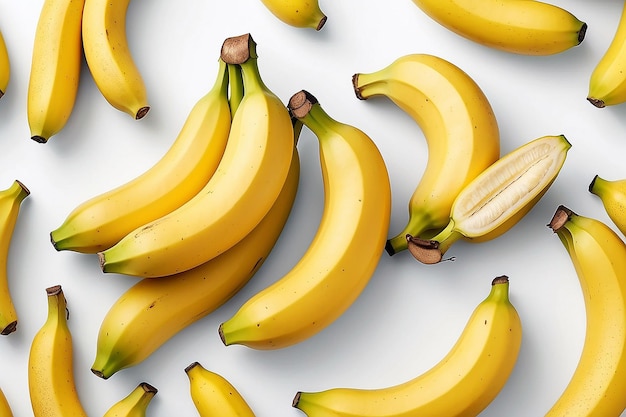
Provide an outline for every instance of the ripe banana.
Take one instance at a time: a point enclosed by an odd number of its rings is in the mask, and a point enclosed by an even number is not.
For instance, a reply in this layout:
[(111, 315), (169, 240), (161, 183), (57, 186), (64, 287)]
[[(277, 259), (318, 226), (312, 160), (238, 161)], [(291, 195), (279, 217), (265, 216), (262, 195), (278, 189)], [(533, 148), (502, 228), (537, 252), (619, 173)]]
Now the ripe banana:
[(0, 31), (0, 98), (5, 94), (10, 78), (10, 71), (11, 69), (9, 56), (7, 46), (5, 42), (4, 37)]
[(71, 250), (84, 253), (94, 253), (110, 248), (131, 231), (173, 211), (195, 196), (205, 185), (216, 170), (224, 152), (230, 128), (231, 118), (228, 99), (229, 78), (226, 63), (219, 59), (219, 70), (214, 86), (192, 108), (175, 141), (163, 157), (147, 171), (129, 182), (86, 201), (74, 209), (61, 226), (50, 233), (51, 240), (56, 250)]
[(599, 197), (609, 217), (623, 234), (626, 234), (626, 179), (616, 180), (607, 180), (595, 175), (589, 186), (589, 192)]
[(16, 180), (8, 189), (0, 191), (0, 335), (8, 335), (16, 330), (18, 317), (10, 292), (9, 280), (7, 267), (10, 245), (21, 206), (22, 201), (31, 193), (21, 182)]
[(548, 55), (560, 53), (580, 44), (585, 36), (587, 25), (569, 12), (557, 6), (534, 0), (487, 0), (483, 1), (465, 0), (412, 0), (418, 7), (435, 21), (455, 33), (470, 40), (488, 47), (512, 53), (527, 55)]
[(626, 78), (624, 62), (626, 61), (626, 6), (622, 2), (622, 10), (620, 19), (614, 36), (605, 53), (592, 71), (589, 82), (589, 88), (587, 99), (590, 103), (599, 108), (620, 104), (626, 102)]
[(422, 177), (409, 201), (409, 221), (400, 233), (388, 240), (386, 247), (387, 252), (392, 255), (407, 248), (406, 235), (421, 236), (427, 231), (443, 229), (448, 222), (453, 201), (462, 188), (500, 157), (500, 139), (498, 125), (490, 103), (480, 88), (469, 75), (453, 64), (441, 58), (425, 54), (411, 54), (399, 58), (385, 68), (372, 73), (358, 73), (353, 76), (353, 85), (357, 97), (364, 100), (377, 95), (386, 96), (413, 118), (422, 129), (428, 146), (428, 161)]
[(54, 135), (60, 132), (67, 123), (75, 105), (81, 70), (82, 50), (81, 29), (84, 0), (44, 0), (35, 34), (27, 97), (27, 115), (32, 139), (40, 143), (45, 143)]
[(462, 189), (454, 201), (448, 225), (440, 232), (430, 239), (424, 239), (407, 235), (409, 250), (415, 258), (423, 263), (432, 264), (440, 262), (443, 256), (453, 243), (462, 238), (475, 242), (482, 242), (494, 239), (512, 228), (529, 212), (547, 191), (558, 175), (565, 161), (567, 153), (571, 145), (564, 136), (544, 136), (524, 144), (498, 160)]
[(619, 416), (626, 408), (626, 319), (626, 246), (619, 236), (610, 228), (598, 220), (578, 215), (565, 207), (559, 206), (549, 226), (559, 237), (570, 257), (580, 282), (586, 311), (586, 334), (579, 362), (569, 383), (560, 397), (545, 415), (546, 417), (569, 416)]
[(287, 177), (294, 146), (294, 134), (290, 116), (285, 106), (278, 97), (267, 88), (260, 76), (257, 62), (256, 45), (249, 34), (227, 39), (223, 44), (222, 59), (229, 64), (239, 64), (243, 74), (245, 94), (233, 119), (227, 144), (221, 161), (215, 173), (199, 194), (171, 213), (131, 232), (111, 248), (99, 253), (102, 270), (141, 277), (155, 277), (169, 275), (193, 268), (221, 254), (245, 237), (260, 221), (274, 203)]
[(453, 416), (476, 416), (491, 403), (505, 385), (516, 363), (522, 340), (522, 327), (519, 315), (509, 299), (509, 280), (505, 275), (493, 279), (489, 295), (476, 307), (459, 339), (446, 356), (431, 369), (409, 381), (391, 387), (375, 389), (336, 388), (318, 392), (297, 392), (292, 405), (312, 417), (383, 417), (417, 416), (430, 417)]
[(146, 382), (142, 382), (127, 396), (122, 399), (109, 408), (103, 417), (145, 417), (146, 415), (147, 409), (151, 401), (158, 392), (157, 388), (151, 385)]
[(149, 111), (146, 86), (139, 70), (134, 61), (128, 45), (126, 30), (127, 9), (131, 0), (85, 0), (83, 16), (82, 34), (84, 53), (92, 77), (97, 87), (108, 102), (115, 108), (130, 115), (137, 120), (143, 118)]
[(242, 396), (232, 384), (222, 376), (205, 368), (199, 362), (193, 362), (184, 369), (189, 379), (190, 387), (190, 395), (198, 412), (201, 417), (254, 417), (255, 415), (250, 407)]
[(314, 97), (304, 90), (291, 97), (288, 106), (293, 117), (298, 119), (318, 136), (325, 198), (322, 218), (317, 232), (305, 254), (286, 275), (248, 300), (232, 317), (219, 326), (220, 336), (225, 345), (241, 344), (258, 349), (277, 349), (298, 343), (312, 336), (329, 325), (343, 313), (359, 295), (368, 282), (376, 267), (383, 251), (390, 218), (391, 194), (388, 174), (384, 160), (374, 142), (361, 130), (334, 120), (325, 112)]
[(167, 277), (141, 280), (129, 289), (112, 305), (101, 324), (97, 341), (96, 357), (90, 370), (99, 377), (106, 379), (121, 369), (131, 367), (145, 359), (181, 330), (217, 309), (239, 291), (252, 277), (268, 257), (287, 220), (295, 198), (299, 182), (300, 162), (296, 147), (287, 180), (273, 207), (255, 228), (240, 242), (219, 256), (191, 270)]
[(3, 391), (0, 388), (0, 417), (13, 417), (13, 415), (12, 410), (8, 401)]
[(312, 28), (318, 31), (326, 24), (327, 17), (320, 8), (318, 0), (261, 0), (268, 10), (280, 20), (289, 25), (300, 28)]
[(46, 289), (48, 304), (48, 312), (46, 321), (33, 338), (30, 349), (28, 363), (28, 385), (32, 409), (35, 417), (65, 416), (80, 417), (87, 417), (79, 398), (74, 380), (73, 361), (73, 347), (72, 336), (68, 326), (68, 317), (67, 302), (61, 286), (57, 285)]

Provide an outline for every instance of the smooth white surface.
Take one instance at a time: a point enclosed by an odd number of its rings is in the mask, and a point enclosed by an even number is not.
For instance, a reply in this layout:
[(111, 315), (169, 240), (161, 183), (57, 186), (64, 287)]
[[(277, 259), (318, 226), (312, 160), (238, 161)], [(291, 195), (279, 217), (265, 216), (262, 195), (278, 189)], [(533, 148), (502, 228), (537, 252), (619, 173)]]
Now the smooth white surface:
[[(0, 339), (1, 385), (17, 417), (31, 415), (27, 384), (27, 355), (32, 337), (46, 319), (45, 287), (61, 283), (68, 300), (75, 351), (75, 373), (80, 397), (89, 416), (100, 415), (144, 380), (160, 389), (149, 408), (151, 416), (198, 415), (190, 399), (185, 367), (195, 360), (232, 381), (258, 416), (288, 417), (304, 415), (290, 405), (297, 390), (319, 390), (336, 386), (381, 387), (403, 382), (432, 367), (455, 342), (475, 306), (487, 295), (492, 277), (509, 275), (512, 300), (523, 320), (524, 336), (518, 363), (504, 390), (481, 416), (529, 417), (543, 415), (560, 395), (577, 364), (584, 336), (585, 317), (579, 284), (569, 258), (557, 237), (546, 226), (559, 203), (579, 213), (609, 222), (599, 199), (586, 190), (595, 173), (609, 179), (626, 178), (626, 105), (598, 110), (585, 100), (589, 75), (613, 36), (623, 3), (616, 0), (552, 0), (590, 25), (582, 45), (550, 58), (519, 56), (488, 49), (457, 36), (430, 20), (409, 0), (365, 0), (319, 1), (329, 20), (320, 32), (289, 27), (270, 14), (258, 0), (206, 1), (133, 0), (128, 11), (128, 37), (133, 54), (146, 82), (152, 110), (139, 122), (112, 108), (100, 95), (84, 65), (76, 107), (66, 128), (44, 145), (30, 140), (26, 116), (26, 94), (33, 39), (42, 0), (19, 1), (0, 0), (0, 24), (12, 61), (12, 79), (0, 105), (0, 188), (7, 188), (15, 178), (29, 186), (32, 195), (24, 201), (12, 243), (9, 262), (10, 286), (20, 318), (18, 332)], [(262, 76), (269, 87), (285, 101), (302, 88), (313, 93), (333, 118), (361, 128), (375, 140), (387, 162), (393, 191), (393, 206), (390, 236), (400, 231), (407, 220), (407, 203), (425, 165), (428, 150), (419, 127), (387, 99), (357, 101), (352, 90), (351, 77), (355, 72), (371, 72), (408, 53), (431, 53), (450, 60), (472, 76), (490, 99), (501, 128), (503, 154), (534, 138), (549, 134), (565, 134), (573, 145), (560, 175), (547, 194), (520, 224), (499, 239), (483, 244), (457, 243), (447, 252), (457, 260), (432, 266), (419, 264), (405, 252), (392, 257), (383, 254), (378, 270), (354, 305), (332, 326), (301, 344), (278, 351), (258, 351), (238, 346), (223, 346), (216, 330), (247, 298), (283, 275), (305, 250), (321, 218), (322, 192), (316, 138), (305, 129), (300, 140), (302, 180), (291, 218), (274, 252), (250, 284), (222, 308), (183, 331), (144, 362), (105, 381), (90, 373), (100, 321), (110, 306), (136, 279), (101, 273), (96, 256), (54, 251), (48, 236), (80, 202), (138, 176), (160, 158), (172, 142), (192, 106), (214, 82), (220, 46), (226, 37), (249, 32), (256, 39)]]

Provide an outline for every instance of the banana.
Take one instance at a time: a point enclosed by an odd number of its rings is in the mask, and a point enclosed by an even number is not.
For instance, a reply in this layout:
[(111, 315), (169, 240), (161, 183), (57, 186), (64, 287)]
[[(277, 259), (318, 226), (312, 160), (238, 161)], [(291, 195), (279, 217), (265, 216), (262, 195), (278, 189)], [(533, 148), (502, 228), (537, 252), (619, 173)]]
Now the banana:
[(44, 0), (35, 34), (27, 96), (27, 115), (32, 139), (39, 143), (45, 143), (54, 135), (61, 131), (69, 119), (75, 105), (81, 71), (82, 50), (81, 29), (84, 0)]
[(480, 88), (469, 75), (453, 64), (441, 58), (426, 54), (409, 54), (399, 58), (385, 68), (372, 73), (358, 73), (353, 76), (353, 85), (357, 97), (363, 100), (380, 95), (385, 96), (410, 115), (422, 129), (428, 146), (428, 161), (422, 177), (409, 201), (409, 221), (400, 233), (388, 240), (386, 247), (387, 252), (392, 255), (407, 248), (406, 234), (421, 236), (428, 231), (441, 229), (447, 225), (453, 200), (464, 186), (500, 157), (500, 137), (497, 122), (490, 103)]
[(509, 280), (507, 276), (493, 278), (490, 293), (474, 310), (457, 342), (443, 359), (428, 371), (406, 382), (390, 387), (374, 389), (336, 388), (318, 392), (297, 392), (292, 404), (310, 417), (407, 417), (476, 416), (491, 403), (505, 385), (516, 363), (522, 340), (522, 327), (519, 315), (509, 298)]
[(73, 345), (72, 336), (68, 326), (68, 317), (67, 302), (61, 286), (57, 285), (46, 289), (48, 304), (48, 311), (46, 321), (33, 338), (30, 349), (28, 361), (28, 385), (32, 409), (35, 417), (69, 416), (76, 417), (83, 417), (87, 416), (80, 401), (74, 380), (73, 359)]
[(255, 415), (252, 410), (243, 397), (231, 383), (222, 376), (205, 368), (199, 362), (194, 362), (185, 368), (185, 372), (189, 378), (190, 388), (190, 395), (198, 412), (201, 417), (254, 417)]
[(609, 217), (622, 233), (626, 235), (626, 215), (624, 214), (626, 210), (626, 179), (614, 180), (608, 180), (596, 175), (595, 175), (588, 188), (591, 193), (599, 197)]
[(597, 63), (590, 76), (587, 99), (590, 103), (599, 108), (620, 104), (626, 102), (626, 69), (624, 65), (626, 58), (626, 15), (626, 7), (622, 3), (622, 10), (620, 19), (612, 40), (604, 54)]
[(208, 315), (226, 302), (248, 282), (268, 257), (288, 218), (297, 192), (300, 169), (300, 162), (296, 147), (287, 180), (274, 205), (258, 225), (240, 242), (219, 256), (191, 270), (167, 277), (141, 280), (125, 292), (111, 307), (102, 321), (98, 335), (96, 349), (96, 357), (91, 369), (96, 376), (106, 379), (122, 369), (130, 367), (144, 360), (182, 329)]
[(432, 264), (440, 262), (443, 256), (453, 243), (462, 238), (475, 242), (484, 242), (498, 237), (516, 225), (535, 205), (547, 191), (558, 175), (564, 163), (571, 145), (564, 135), (540, 137), (521, 146), (499, 159), (463, 188), (454, 201), (448, 225), (440, 232), (430, 239), (425, 239), (407, 235), (409, 250), (416, 259), (425, 264)]
[(11, 68), (10, 62), (9, 55), (6, 43), (3, 36), (0, 31), (0, 99), (5, 93), (10, 80), (10, 76)]
[(0, 335), (7, 335), (15, 331), (17, 327), (18, 316), (10, 293), (8, 272), (7, 268), (10, 245), (21, 206), (22, 201), (31, 193), (20, 181), (15, 180), (11, 186), (7, 189), (0, 191)]
[(548, 226), (555, 232), (563, 244), (571, 259), (581, 285), (586, 314), (586, 335), (578, 364), (566, 388), (544, 417), (571, 416), (620, 416), (626, 408), (626, 318), (626, 246), (622, 240), (610, 227), (598, 220), (578, 215), (566, 207), (559, 206)]
[(131, 0), (85, 0), (83, 16), (82, 36), (85, 58), (90, 72), (97, 87), (106, 100), (115, 108), (130, 115), (137, 120), (141, 119), (146, 116), (150, 108), (147, 97), (147, 90), (141, 74), (133, 59), (128, 43), (126, 31), (126, 24), (127, 10)]
[(146, 417), (147, 408), (158, 391), (155, 387), (146, 382), (142, 382), (128, 395), (110, 407), (104, 415), (104, 417)]
[(12, 410), (8, 401), (3, 391), (0, 388), (0, 417), (13, 417), (13, 415)]
[(256, 45), (251, 36), (248, 34), (228, 39), (224, 42), (221, 57), (228, 64), (239, 64), (243, 74), (245, 94), (234, 116), (225, 150), (217, 170), (199, 194), (174, 211), (129, 233), (114, 246), (98, 254), (103, 271), (143, 277), (156, 277), (169, 275), (193, 268), (221, 254), (245, 237), (259, 222), (272, 206), (285, 182), (292, 157), (294, 142), (293, 128), (289, 112), (279, 98), (266, 87), (260, 76), (257, 62)]
[(318, 0), (261, 0), (270, 12), (280, 20), (289, 25), (300, 28), (312, 28), (318, 31), (326, 24), (327, 17), (320, 8)]
[(544, 56), (560, 53), (578, 45), (584, 40), (588, 25), (569, 12), (557, 6), (534, 0), (486, 0), (482, 1), (468, 0), (412, 0), (422, 11), (435, 21), (449, 30), (476, 43), (492, 48), (516, 54)]
[(328, 326), (348, 308), (367, 284), (375, 269), (382, 254), (390, 219), (391, 194), (388, 174), (384, 160), (374, 142), (361, 130), (334, 120), (325, 112), (314, 97), (305, 90), (291, 96), (288, 106), (293, 117), (298, 119), (318, 136), (325, 198), (323, 213), (317, 232), (305, 254), (287, 274), (251, 298), (229, 319), (220, 325), (219, 333), (224, 345), (241, 344), (258, 349), (277, 349), (303, 341)]
[(217, 78), (213, 86), (192, 108), (178, 135), (170, 148), (162, 158), (146, 172), (132, 180), (111, 190), (90, 199), (76, 207), (68, 216), (61, 226), (50, 233), (52, 243), (57, 250), (71, 250), (84, 253), (94, 253), (110, 248), (131, 231), (149, 222), (157, 219), (175, 210), (196, 195), (205, 185), (216, 170), (224, 151), (230, 129), (231, 118), (228, 97), (229, 78), (226, 63), (220, 59)]

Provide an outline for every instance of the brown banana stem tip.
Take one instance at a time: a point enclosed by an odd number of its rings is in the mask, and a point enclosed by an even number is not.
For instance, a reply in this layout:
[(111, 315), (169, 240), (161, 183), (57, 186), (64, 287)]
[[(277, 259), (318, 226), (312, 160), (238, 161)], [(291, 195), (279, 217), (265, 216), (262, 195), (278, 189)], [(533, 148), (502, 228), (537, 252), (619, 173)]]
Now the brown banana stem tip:
[(443, 255), (439, 249), (439, 241), (423, 239), (406, 234), (406, 236), (408, 249), (415, 259), (425, 264), (435, 264), (441, 262)]
[(135, 116), (135, 120), (139, 120), (143, 118), (149, 112), (150, 108), (149, 106), (143, 106), (145, 107), (141, 107), (137, 112)]
[(588, 191), (592, 193), (593, 187), (594, 189), (595, 182), (598, 177), (598, 175), (595, 175), (590, 183), (588, 187)]
[(569, 219), (575, 213), (567, 207), (560, 205), (557, 209), (553, 217), (550, 222), (547, 226), (551, 228), (556, 233)]
[(227, 38), (223, 43), (221, 50), (220, 57), (225, 63), (233, 65), (245, 63), (249, 58), (256, 58), (255, 53), (255, 43), (250, 34), (248, 33), (243, 35)]
[(587, 23), (583, 23), (580, 30), (578, 34), (578, 39), (579, 45), (584, 40), (588, 26)]
[(296, 393), (292, 402), (292, 407), (296, 408), (298, 404), (300, 399), (301, 393), (300, 391)]
[(200, 365), (200, 363), (196, 361), (195, 361), (190, 364), (184, 369), (185, 373), (188, 373), (190, 371), (194, 368)]
[(0, 335), (4, 335), (2, 336), (8, 335), (16, 331), (17, 327), (17, 321), (13, 321), (7, 325), (0, 333)]
[(355, 95), (360, 100), (366, 100), (366, 98), (362, 96), (361, 92), (361, 88), (358, 85), (358, 83), (359, 73), (355, 73), (352, 77), (352, 83)]
[(321, 18), (316, 28), (316, 32), (317, 31), (321, 30), (324, 25), (325, 25), (327, 20), (327, 16), (323, 16), (325, 17)]
[(313, 106), (313, 105), (318, 103), (317, 99), (311, 94), (305, 90), (301, 90), (301, 91), (293, 95), (290, 99), (288, 104), (288, 108), (292, 117), (299, 119), (305, 117), (309, 112)]
[(108, 376), (105, 376), (103, 372), (98, 370), (92, 369), (91, 368), (92, 373), (98, 377), (104, 379), (104, 380), (108, 379)]
[(158, 389), (150, 384), (146, 382), (142, 382), (141, 384), (140, 382), (140, 387), (147, 393), (152, 394), (156, 394), (158, 391)]
[(54, 296), (59, 294), (63, 292), (62, 291), (61, 285), (57, 285), (53, 286), (46, 288), (46, 292), (48, 296)]
[(509, 282), (509, 280), (508, 276), (504, 275), (496, 277), (492, 281), (492, 286), (495, 285), (500, 284), (504, 284)]
[(605, 103), (604, 101), (600, 99), (596, 99), (591, 97), (588, 97), (587, 100), (596, 107), (599, 108), (603, 108), (605, 107)]

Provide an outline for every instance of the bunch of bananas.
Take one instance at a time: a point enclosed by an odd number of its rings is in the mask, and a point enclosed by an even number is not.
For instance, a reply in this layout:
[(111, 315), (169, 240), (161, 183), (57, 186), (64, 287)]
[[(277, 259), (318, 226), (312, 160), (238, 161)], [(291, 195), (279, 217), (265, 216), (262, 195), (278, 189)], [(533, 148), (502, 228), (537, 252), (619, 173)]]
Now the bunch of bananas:
[(83, 53), (94, 81), (104, 97), (114, 108), (127, 113), (137, 119), (143, 118), (149, 110), (146, 87), (129, 50), (126, 35), (126, 13), (130, 0), (115, 1), (99, 0), (44, 0), (35, 35), (28, 89), (27, 112), (32, 139), (40, 143), (45, 143), (64, 128), (72, 113), (77, 96)]

